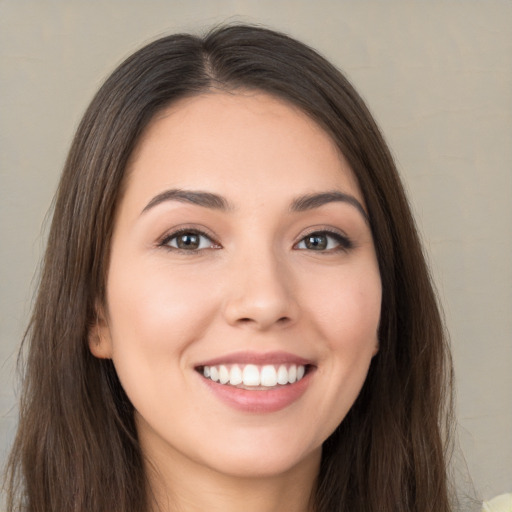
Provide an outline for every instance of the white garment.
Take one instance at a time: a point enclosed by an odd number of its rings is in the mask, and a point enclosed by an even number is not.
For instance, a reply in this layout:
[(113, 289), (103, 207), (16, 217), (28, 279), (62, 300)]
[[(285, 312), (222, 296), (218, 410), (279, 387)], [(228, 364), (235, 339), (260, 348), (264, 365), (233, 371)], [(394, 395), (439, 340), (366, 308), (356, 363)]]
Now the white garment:
[(489, 501), (483, 503), (483, 507), (482, 512), (512, 512), (512, 493), (508, 493), (496, 497)]

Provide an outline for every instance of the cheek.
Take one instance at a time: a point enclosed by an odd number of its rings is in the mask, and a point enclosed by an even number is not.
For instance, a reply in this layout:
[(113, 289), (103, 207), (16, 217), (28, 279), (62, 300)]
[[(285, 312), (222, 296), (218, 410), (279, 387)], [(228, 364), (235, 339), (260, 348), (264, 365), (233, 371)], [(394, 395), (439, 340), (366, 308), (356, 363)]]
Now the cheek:
[(382, 292), (379, 273), (375, 268), (371, 267), (362, 272), (349, 272), (335, 276), (324, 284), (323, 290), (319, 290), (312, 298), (310, 307), (315, 309), (319, 327), (323, 332), (331, 351), (347, 351), (346, 355), (352, 350), (356, 356), (360, 350), (364, 351), (370, 346), (374, 350), (377, 339), (377, 334), (380, 318)]
[(362, 281), (356, 283), (345, 291), (338, 294), (339, 298), (336, 304), (337, 308), (337, 314), (332, 309), (331, 313), (333, 317), (337, 315), (340, 320), (333, 325), (336, 325), (340, 340), (345, 340), (348, 347), (359, 348), (364, 349), (368, 344), (372, 345), (376, 342), (379, 323), (380, 319), (381, 301), (381, 292), (380, 281), (375, 280), (370, 282)]
[[(124, 389), (137, 411), (145, 417), (152, 418), (154, 422), (168, 423), (170, 408), (173, 414), (179, 414), (173, 408), (190, 406), (181, 403), (180, 398), (189, 395), (189, 383), (184, 377), (187, 349), (203, 336), (218, 308), (213, 294), (209, 294), (200, 286), (201, 276), (194, 277), (188, 272), (171, 272), (168, 265), (142, 265), (137, 269), (120, 264), (112, 266), (108, 282), (109, 324), (113, 349), (112, 358), (118, 375)], [(174, 404), (166, 409), (161, 404)]]
[(158, 360), (165, 354), (174, 356), (181, 351), (193, 340), (199, 338), (208, 326), (216, 311), (216, 301), (213, 293), (206, 293), (201, 283), (201, 276), (195, 277), (188, 272), (171, 271), (167, 265), (143, 266), (135, 272), (133, 268), (113, 267), (109, 275), (108, 288), (109, 320), (112, 336), (114, 353), (128, 350), (136, 350), (141, 355)]
[(371, 266), (367, 271), (333, 276), (329, 283), (325, 282), (324, 293), (315, 293), (310, 303), (310, 308), (315, 311), (315, 327), (324, 344), (318, 370), (322, 383), (322, 395), (317, 403), (318, 410), (326, 411), (327, 420), (318, 427), (326, 437), (336, 428), (346, 415), (356, 399), (364, 383), (372, 359), (378, 348), (378, 340), (377, 333), (380, 319), (381, 299), (381, 283), (378, 271)]

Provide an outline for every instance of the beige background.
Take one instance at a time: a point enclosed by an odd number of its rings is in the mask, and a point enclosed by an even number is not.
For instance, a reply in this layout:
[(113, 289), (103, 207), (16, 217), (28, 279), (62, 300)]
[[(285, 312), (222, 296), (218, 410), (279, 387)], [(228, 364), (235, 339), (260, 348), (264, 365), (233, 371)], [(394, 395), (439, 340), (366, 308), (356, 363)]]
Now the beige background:
[[(0, 329), (0, 457), (3, 461), (15, 428), (15, 355), (29, 311), (35, 271), (44, 245), (43, 219), (49, 206), (73, 131), (91, 96), (114, 65), (145, 42), (174, 31), (196, 31), (225, 20), (259, 22), (290, 33), (317, 48), (342, 68), (367, 100), (388, 139), (409, 190), (444, 305), (456, 362), (460, 445), (480, 499), (512, 489), (512, 1), (341, 1), (159, 0), (50, 1), (0, 0)], [(459, 479), (461, 488), (467, 488), (468, 476)], [(459, 455), (459, 471), (465, 471)]]

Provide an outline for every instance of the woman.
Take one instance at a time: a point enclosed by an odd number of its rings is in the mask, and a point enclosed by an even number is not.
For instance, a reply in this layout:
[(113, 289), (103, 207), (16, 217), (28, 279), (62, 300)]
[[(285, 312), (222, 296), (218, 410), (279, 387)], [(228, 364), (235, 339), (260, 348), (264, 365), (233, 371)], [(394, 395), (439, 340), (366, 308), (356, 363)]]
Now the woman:
[(145, 47), (123, 62), (97, 93), (78, 128), (60, 183), (37, 302), (27, 336), (28, 356), (19, 428), (10, 460), (9, 510), (52, 511), (284, 510), (297, 511), (451, 511), (446, 465), (450, 427), (451, 365), (436, 299), (406, 198), (388, 149), (362, 100), (343, 76), (314, 51), (286, 36), (261, 28), (234, 26), (215, 30), (202, 39), (187, 35), (168, 36)]

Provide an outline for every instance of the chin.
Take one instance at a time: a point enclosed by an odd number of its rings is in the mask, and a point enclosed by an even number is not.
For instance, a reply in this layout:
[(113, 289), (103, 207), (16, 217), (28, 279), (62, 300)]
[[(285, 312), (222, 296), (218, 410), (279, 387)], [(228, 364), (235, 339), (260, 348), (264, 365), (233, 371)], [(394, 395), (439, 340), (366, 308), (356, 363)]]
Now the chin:
[(275, 437), (262, 435), (257, 440), (254, 435), (252, 439), (235, 439), (231, 438), (228, 443), (218, 443), (214, 451), (203, 453), (203, 461), (197, 461), (208, 466), (212, 469), (229, 476), (244, 478), (267, 478), (282, 475), (303, 465), (305, 470), (318, 472), (322, 449), (321, 444), (316, 446), (309, 442), (305, 443), (303, 439), (294, 439), (292, 435), (284, 439), (280, 436)]
[(321, 454), (321, 447), (312, 452), (299, 456), (289, 453), (267, 453), (263, 450), (256, 454), (252, 453), (235, 453), (230, 456), (226, 455), (221, 464), (210, 465), (210, 468), (215, 471), (231, 477), (253, 479), (275, 478), (297, 469), (298, 466), (303, 465), (305, 471), (311, 471), (316, 474), (319, 469)]

